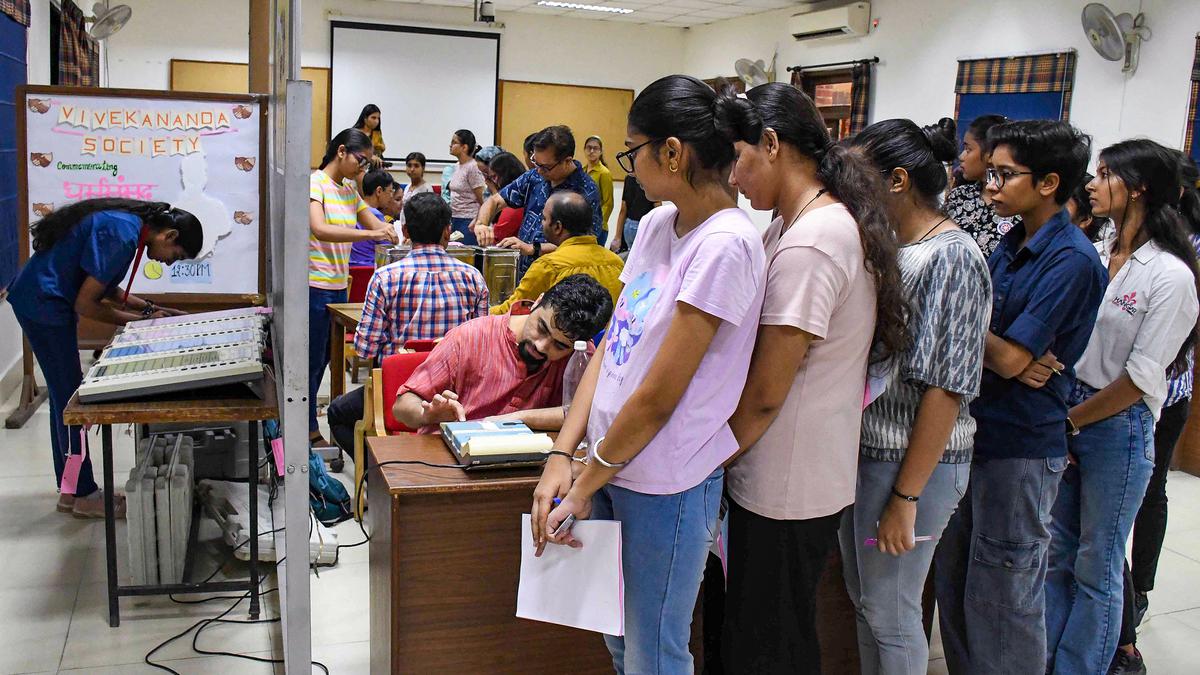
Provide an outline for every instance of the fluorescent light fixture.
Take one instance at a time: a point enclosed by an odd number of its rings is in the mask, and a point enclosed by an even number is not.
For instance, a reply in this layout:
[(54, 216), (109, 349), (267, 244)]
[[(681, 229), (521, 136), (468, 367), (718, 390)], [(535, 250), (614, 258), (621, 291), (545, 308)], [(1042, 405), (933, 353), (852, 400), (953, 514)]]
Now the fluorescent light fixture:
[(562, 2), (555, 0), (539, 0), (536, 5), (554, 8), (578, 10), (617, 14), (628, 14), (633, 13), (633, 9), (609, 6), (602, 6), (569, 2)]

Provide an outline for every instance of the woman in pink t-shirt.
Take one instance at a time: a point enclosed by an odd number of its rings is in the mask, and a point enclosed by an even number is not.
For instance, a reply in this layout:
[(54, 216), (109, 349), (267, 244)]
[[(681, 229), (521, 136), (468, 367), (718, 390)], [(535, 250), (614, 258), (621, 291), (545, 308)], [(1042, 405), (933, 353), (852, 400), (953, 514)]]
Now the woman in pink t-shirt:
[(476, 143), (476, 137), (470, 130), (460, 129), (453, 134), (449, 148), (449, 153), (458, 160), (449, 183), (452, 228), (463, 235), (462, 241), (463, 245), (475, 245), (477, 240), (471, 226), (478, 214), (484, 199), (485, 178), (474, 158), (475, 154), (482, 149)]
[(815, 590), (827, 558), (836, 545), (841, 511), (854, 501), (861, 414), (869, 356), (874, 342), (880, 358), (901, 349), (908, 340), (895, 240), (885, 209), (882, 175), (861, 156), (831, 142), (821, 116), (811, 99), (794, 87), (776, 82), (747, 91), (751, 109), (729, 123), (736, 128), (757, 124), (762, 133), (736, 145), (738, 157), (730, 179), (756, 208), (780, 213), (763, 236), (768, 262), (766, 292), (750, 374), (731, 426), (743, 454), (730, 466), (727, 487), (730, 496), (727, 595), (722, 654), (728, 671), (743, 673), (815, 673), (820, 671), (815, 618)]
[[(636, 173), (649, 199), (672, 202), (647, 214), (621, 277), (624, 287), (608, 330), (575, 393), (571, 407), (533, 498), (532, 523), (539, 554), (547, 542), (580, 546), (569, 532), (555, 533), (568, 515), (620, 521), (625, 595), (624, 637), (605, 636), (618, 673), (691, 673), (693, 664), (688, 647), (691, 619), (708, 552), (716, 529), (725, 462), (738, 448), (728, 423), (747, 374), (763, 295), (765, 260), (757, 231), (726, 188), (724, 177), (734, 159), (733, 140), (757, 136), (757, 126), (729, 130), (722, 122), (749, 103), (731, 96), (720, 96), (698, 79), (675, 75), (651, 83), (635, 100), (628, 116), (627, 150), (615, 156), (625, 171)], [(591, 460), (573, 482), (571, 457), (586, 435)]]

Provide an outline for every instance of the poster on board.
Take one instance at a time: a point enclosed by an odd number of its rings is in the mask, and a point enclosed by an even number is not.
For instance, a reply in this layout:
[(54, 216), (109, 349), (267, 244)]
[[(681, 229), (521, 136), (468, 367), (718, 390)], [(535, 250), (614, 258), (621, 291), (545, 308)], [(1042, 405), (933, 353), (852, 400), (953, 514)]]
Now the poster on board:
[(33, 223), (52, 210), (82, 199), (113, 197), (165, 202), (194, 214), (204, 227), (204, 246), (197, 259), (166, 265), (144, 258), (132, 281), (135, 294), (256, 294), (260, 292), (260, 172), (264, 158), (260, 157), (262, 112), (256, 101), (204, 100), (202, 95), (190, 98), (135, 97), (121, 92), (86, 94), (31, 90), (24, 93), (25, 158), (28, 222)]

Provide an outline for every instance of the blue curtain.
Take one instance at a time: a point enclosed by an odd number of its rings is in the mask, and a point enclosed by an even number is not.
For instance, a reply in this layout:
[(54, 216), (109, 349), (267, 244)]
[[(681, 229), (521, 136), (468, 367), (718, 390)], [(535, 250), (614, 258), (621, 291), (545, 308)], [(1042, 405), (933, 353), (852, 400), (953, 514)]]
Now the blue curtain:
[(15, 277), (19, 262), (17, 175), (17, 157), (15, 88), (26, 82), (26, 27), (6, 14), (0, 14), (0, 290), (6, 289)]

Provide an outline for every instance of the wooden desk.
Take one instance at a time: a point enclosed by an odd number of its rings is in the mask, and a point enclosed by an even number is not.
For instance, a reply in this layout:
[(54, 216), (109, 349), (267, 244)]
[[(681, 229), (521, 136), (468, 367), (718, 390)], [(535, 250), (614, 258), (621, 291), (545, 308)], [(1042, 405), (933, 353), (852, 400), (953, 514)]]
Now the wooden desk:
[[(258, 529), (258, 456), (258, 423), (263, 420), (278, 419), (279, 415), (274, 377), (268, 371), (262, 381), (262, 398), (252, 396), (244, 386), (211, 389), (203, 392), (210, 397), (202, 400), (188, 399), (193, 393), (160, 396), (153, 400), (89, 404), (80, 403), (76, 394), (72, 396), (62, 415), (66, 425), (101, 425), (103, 464), (103, 486), (105, 506), (105, 533), (109, 621), (111, 627), (119, 626), (119, 596), (221, 591), (250, 591), (250, 618), (257, 619), (259, 614)], [(120, 586), (117, 579), (116, 526), (114, 508), (114, 482), (112, 424), (197, 423), (249, 421), (249, 518), (250, 578), (246, 581)]]
[(466, 473), (462, 470), (409, 465), (377, 466), (388, 460), (420, 460), (443, 465), (455, 461), (438, 436), (368, 437), (371, 467), (368, 471), (370, 547), (370, 605), (371, 673), (389, 673), (612, 673), (612, 662), (600, 634), (515, 618), (520, 555), (520, 514), (529, 511), (539, 469)]
[(330, 315), (331, 328), (330, 349), (330, 361), (331, 377), (329, 398), (331, 402), (345, 392), (345, 337), (348, 331), (352, 333), (356, 331), (358, 325), (361, 321), (363, 308), (363, 303), (334, 303), (326, 305)]

